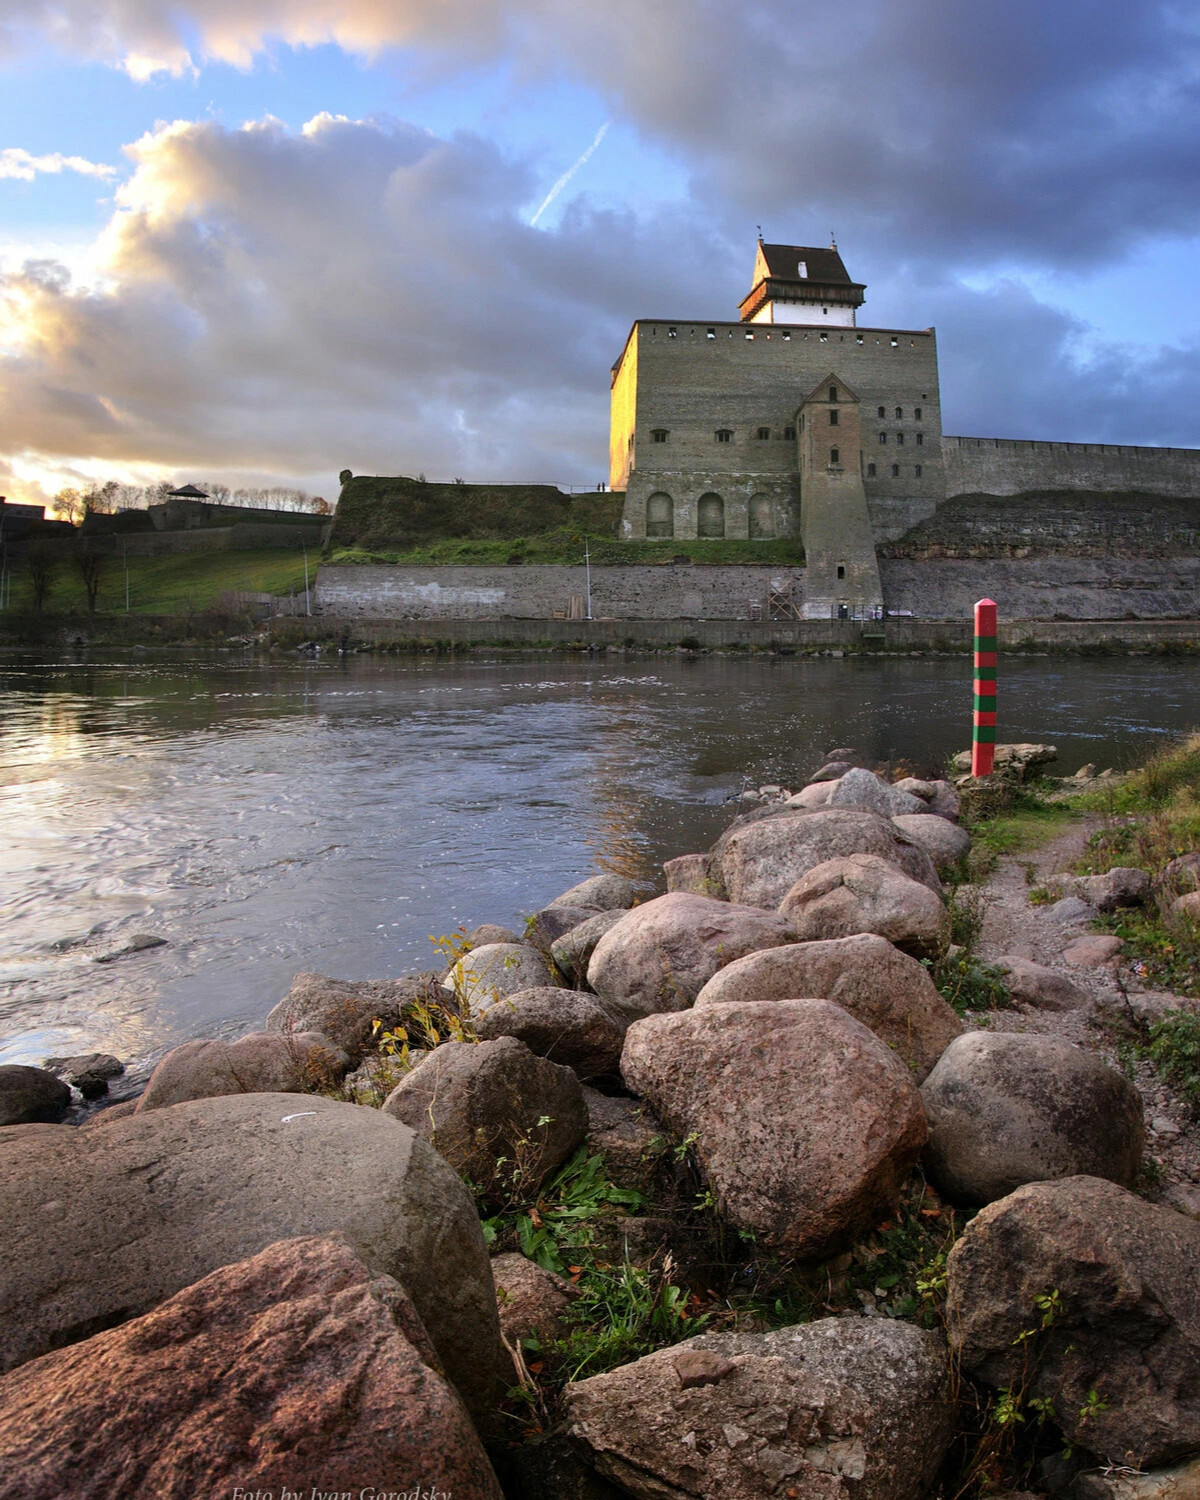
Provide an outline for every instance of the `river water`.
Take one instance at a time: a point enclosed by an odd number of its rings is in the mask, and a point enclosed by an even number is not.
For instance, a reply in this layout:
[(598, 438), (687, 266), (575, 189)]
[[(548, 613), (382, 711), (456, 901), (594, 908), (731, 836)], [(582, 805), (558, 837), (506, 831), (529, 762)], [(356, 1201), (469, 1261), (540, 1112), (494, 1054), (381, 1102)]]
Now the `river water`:
[[(968, 659), (892, 658), (530, 657), (461, 661), (359, 657), (262, 662), (232, 653), (190, 657), (111, 653), (61, 657), (43, 653), (0, 657), (0, 1062), (38, 1062), (48, 1054), (104, 1049), (144, 1066), (180, 1040), (254, 1030), (300, 969), (347, 978), (386, 977), (433, 965), (429, 936), (487, 920), (512, 925), (597, 868), (653, 882), (664, 858), (708, 846), (728, 821), (744, 782), (801, 785), (827, 750), (841, 744), (925, 774), (969, 741), (970, 688)], [(1000, 669), (1001, 739), (1055, 742), (1063, 775), (1085, 763), (1127, 766), (1155, 740), (1200, 721), (1191, 661), (1137, 657), (1104, 659), (1012, 658)], [(138, 932), (166, 938), (164, 946), (97, 964)]]

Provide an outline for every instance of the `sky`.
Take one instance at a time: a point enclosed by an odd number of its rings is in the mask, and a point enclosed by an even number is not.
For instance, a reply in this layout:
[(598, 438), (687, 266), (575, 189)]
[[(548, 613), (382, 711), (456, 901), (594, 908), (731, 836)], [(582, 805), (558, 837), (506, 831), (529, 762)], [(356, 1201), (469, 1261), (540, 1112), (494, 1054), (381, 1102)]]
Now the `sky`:
[(824, 245), (834, 233), (852, 278), (868, 283), (861, 325), (938, 329), (944, 430), (969, 435), (1200, 447), (1200, 11), (1178, 0), (973, 0), (738, 0), (265, 0), (0, 0), (0, 494), (31, 502), (92, 480), (292, 484), (335, 499), (338, 471), (585, 484), (606, 479), (609, 373), (635, 317), (731, 319), (748, 286), (758, 225), (768, 241)]

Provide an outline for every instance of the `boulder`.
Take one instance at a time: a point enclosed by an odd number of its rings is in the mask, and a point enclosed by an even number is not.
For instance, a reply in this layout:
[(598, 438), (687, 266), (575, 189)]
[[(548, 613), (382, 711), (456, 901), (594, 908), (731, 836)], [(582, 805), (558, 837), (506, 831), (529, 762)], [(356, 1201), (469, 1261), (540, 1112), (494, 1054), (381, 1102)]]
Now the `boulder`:
[(950, 913), (940, 897), (886, 860), (873, 855), (855, 855), (831, 860), (815, 867), (795, 882), (781, 902), (780, 911), (793, 925), (801, 941), (839, 938), (861, 933), (874, 933), (917, 957), (937, 957), (949, 943)]
[(601, 911), (631, 908), (636, 898), (636, 888), (633, 882), (627, 878), (613, 873), (605, 872), (588, 878), (557, 897), (552, 904), (586, 907)]
[(1072, 966), (1082, 968), (1098, 968), (1116, 962), (1125, 939), (1110, 935), (1090, 935), (1078, 939), (1064, 950), (1062, 957), (1064, 962)]
[(1174, 899), (1171, 903), (1169, 910), (1170, 916), (1177, 920), (1181, 919), (1185, 922), (1200, 922), (1200, 891), (1189, 891)]
[(827, 1319), (763, 1333), (718, 1333), (703, 1335), (567, 1387), (565, 1398), (570, 1435), (599, 1471), (640, 1500), (755, 1500), (792, 1495), (819, 1500), (918, 1500), (930, 1486), (954, 1433), (954, 1406), (946, 1348), (936, 1335), (898, 1321), (849, 1317)]
[(895, 826), (907, 837), (926, 851), (939, 873), (950, 870), (969, 854), (971, 845), (970, 835), (963, 828), (943, 817), (931, 817), (928, 811), (920, 815), (899, 815), (892, 819)]
[(622, 1059), (623, 1077), (678, 1137), (694, 1136), (697, 1155), (722, 1208), (736, 1226), (751, 1231), (762, 1243), (809, 1260), (833, 1253), (891, 1208), (924, 1143), (927, 1129), (919, 1094), (906, 1065), (868, 1029), (837, 1006), (823, 999), (793, 999), (767, 1002), (718, 1004), (678, 1014), (652, 1016), (629, 1027)]
[(1189, 852), (1174, 858), (1165, 865), (1160, 873), (1159, 879), (1166, 888), (1182, 892), (1193, 891), (1200, 887), (1200, 852)]
[(926, 804), (925, 811), (957, 823), (961, 810), (960, 796), (951, 783), (945, 780), (925, 780), (909, 777), (894, 782), (895, 789), (918, 797)]
[(1048, 1011), (1063, 1011), (1087, 1008), (1093, 1003), (1089, 992), (1069, 977), (1055, 970), (1015, 955), (1005, 955), (995, 959), (995, 964), (1005, 975), (1013, 1002)]
[(1138, 868), (1117, 866), (1103, 874), (1079, 878), (1075, 882), (1079, 895), (1100, 913), (1111, 913), (1121, 908), (1141, 906), (1151, 897), (1152, 881), (1148, 872)]
[(108, 1092), (109, 1080), (125, 1073), (125, 1065), (112, 1054), (93, 1053), (60, 1058), (46, 1058), (43, 1064), (44, 1069), (65, 1080), (70, 1086), (78, 1089), (86, 1100), (92, 1101), (104, 1097)]
[(669, 1155), (669, 1143), (662, 1126), (644, 1103), (626, 1096), (609, 1096), (587, 1087), (583, 1091), (588, 1114), (587, 1152), (603, 1154), (605, 1174), (615, 1186), (648, 1194), (652, 1189)]
[(854, 768), (853, 763), (849, 760), (839, 758), (826, 761), (810, 779), (809, 785), (819, 785), (824, 783), (835, 782)]
[(837, 782), (833, 781), (813, 782), (788, 798), (786, 806), (811, 809), (827, 805)]
[(1200, 1500), (1200, 1455), (1169, 1468), (1147, 1472), (1123, 1470), (1084, 1472), (1076, 1478), (1073, 1489), (1076, 1500)]
[(594, 994), (551, 987), (522, 991), (489, 1008), (475, 1025), (476, 1035), (486, 1042), (505, 1035), (519, 1039), (533, 1054), (570, 1067), (581, 1080), (617, 1072), (627, 1023), (609, 1011), (604, 1002)]
[(526, 941), (544, 955), (548, 957), (555, 941), (587, 921), (601, 914), (598, 909), (581, 907), (564, 904), (553, 904), (536, 913), (527, 923)]
[(317, 1032), (347, 1054), (350, 1066), (355, 1066), (372, 1044), (374, 1020), (378, 1019), (386, 1030), (400, 1024), (402, 1011), (414, 1000), (428, 997), (435, 976), (431, 974), (411, 976), (395, 980), (347, 982), (308, 972), (296, 974), (288, 995), (271, 1010), (266, 1019), (265, 1030), (286, 1033)]
[(679, 856), (663, 863), (668, 893), (681, 892), (723, 898), (724, 890), (719, 878), (713, 875), (713, 856), (708, 853), (696, 853)]
[(554, 985), (555, 977), (547, 960), (535, 947), (525, 943), (493, 943), (473, 949), (451, 967), (441, 980), (441, 991), (457, 996), (469, 1006), (472, 1014), (478, 1016), (490, 1005), (507, 996), (529, 989)]
[(462, 1402), (443, 1374), (428, 1334), (401, 1284), (370, 1269), (349, 1245), (337, 1238), (297, 1238), (273, 1244), (249, 1259), (224, 1266), (130, 1322), (39, 1358), (0, 1378), (0, 1492), (28, 1500), (105, 1500), (135, 1493), (161, 1500), (194, 1500), (198, 1496), (276, 1493), (283, 1474), (302, 1492), (368, 1494), (382, 1480), (477, 1500), (500, 1500), (500, 1490)]
[(774, 1001), (810, 997), (828, 999), (866, 1026), (910, 1067), (918, 1083), (926, 1076), (946, 1047), (963, 1029), (957, 1016), (940, 996), (925, 966), (875, 934), (861, 934), (839, 939), (792, 944), (748, 955), (720, 970), (702, 989), (695, 1003), (697, 1009), (725, 1003)]
[(220, 1040), (192, 1040), (169, 1051), (156, 1066), (136, 1107), (139, 1112), (166, 1107), (187, 1100), (246, 1093), (312, 1093), (341, 1079), (347, 1070), (348, 1058), (325, 1037), (315, 1032), (289, 1033), (263, 1032), (250, 1034), (231, 1043)]
[(730, 830), (714, 845), (714, 864), (731, 901), (775, 909), (796, 881), (819, 864), (856, 854), (868, 854), (886, 859), (936, 893), (941, 885), (929, 856), (886, 819), (864, 810), (825, 807), (809, 811), (791, 809)]
[(62, 1119), (70, 1105), (71, 1091), (67, 1084), (47, 1070), (30, 1065), (0, 1065), (0, 1126), (13, 1126), (37, 1123), (56, 1123)]
[(895, 787), (868, 770), (860, 768), (851, 768), (841, 775), (827, 803), (828, 807), (853, 808), (874, 812), (885, 819), (903, 815), (927, 815), (928, 808), (922, 799)]
[[(1028, 1378), (1028, 1394), (1053, 1401), (1055, 1420), (1070, 1443), (1097, 1454), (1107, 1462), (1142, 1469), (1172, 1462), (1200, 1451), (1200, 1303), (1195, 1284), (1200, 1258), (1200, 1224), (1166, 1207), (1153, 1205), (1110, 1182), (1091, 1176), (1028, 1185), (982, 1210), (969, 1224), (948, 1259), (947, 1319), (951, 1341), (964, 1369), (998, 1390)], [(1048, 1325), (1034, 1301), (1053, 1292), (1056, 1305)], [(1028, 1329), (1038, 1330), (1033, 1340), (1022, 1337)]]
[(598, 941), (588, 968), (588, 984), (626, 1021), (665, 1011), (678, 1011), (691, 1006), (702, 987), (720, 968), (747, 953), (795, 941), (795, 928), (778, 913), (680, 892), (660, 896), (630, 911)]
[(0, 1133), (0, 1221), (5, 1224), (6, 1275), (0, 1282), (0, 1368), (7, 1369), (145, 1312), (216, 1268), (246, 1258), (279, 1239), (340, 1231), (375, 1274), (394, 1276), (406, 1288), (429, 1331), (446, 1372), (476, 1415), (488, 1410), (498, 1372), (495, 1300), (479, 1216), (470, 1194), (445, 1161), (417, 1134), (381, 1112), (314, 1096), (246, 1094), (193, 1101), (130, 1116), (97, 1131), (32, 1125)]
[(577, 984), (586, 981), (587, 969), (593, 952), (600, 939), (626, 914), (622, 909), (601, 912), (569, 930), (551, 944), (550, 955), (555, 965), (570, 982)]
[(1069, 896), (1056, 901), (1046, 909), (1046, 914), (1051, 920), (1066, 925), (1078, 925), (1095, 920), (1098, 914), (1095, 909), (1078, 896)]
[(956, 1203), (982, 1204), (994, 1201), (1026, 1183), (1082, 1175), (1104, 1177), (1131, 1188), (1140, 1168), (1145, 1136), (1141, 1098), (1134, 1085), (1092, 1053), (1056, 1037), (1030, 1033), (972, 1031), (952, 1041), (921, 1088), (930, 1131), (926, 1155), (929, 1172), (941, 1192)]
[(493, 1257), (492, 1265), (501, 1331), (514, 1348), (528, 1338), (545, 1347), (564, 1336), (566, 1314), (579, 1293), (572, 1283), (518, 1253), (507, 1253)]
[(518, 944), (521, 940), (520, 935), (508, 928), (495, 923), (484, 923), (467, 933), (465, 941), (468, 951), (492, 944)]
[[(994, 756), (994, 766), (996, 770), (1014, 770), (1021, 779), (1032, 769), (1057, 760), (1057, 748), (1051, 745), (1032, 743), (1003, 743), (995, 745)], [(967, 750), (956, 754), (952, 762), (952, 769), (957, 772), (970, 773), (972, 752)]]
[(429, 1052), (385, 1100), (383, 1112), (404, 1123), (430, 1142), (456, 1170), (487, 1193), (519, 1180), (523, 1191), (541, 1182), (568, 1159), (586, 1137), (587, 1113), (578, 1079), (570, 1068), (537, 1056), (513, 1036), (477, 1043), (447, 1042)]

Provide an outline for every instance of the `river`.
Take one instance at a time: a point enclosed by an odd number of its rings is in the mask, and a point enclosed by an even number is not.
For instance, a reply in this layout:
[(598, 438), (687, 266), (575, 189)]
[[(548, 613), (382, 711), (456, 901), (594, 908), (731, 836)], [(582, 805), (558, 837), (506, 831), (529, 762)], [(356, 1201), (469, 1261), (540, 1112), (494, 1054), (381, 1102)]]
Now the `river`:
[[(144, 1069), (168, 1047), (192, 1036), (231, 1036), (257, 1027), (300, 969), (351, 979), (395, 975), (433, 965), (429, 936), (490, 920), (510, 926), (595, 869), (610, 869), (652, 883), (664, 858), (706, 847), (730, 819), (743, 782), (801, 785), (830, 747), (852, 744), (874, 759), (929, 773), (970, 739), (970, 666), (965, 658), (503, 657), (462, 660), (373, 657), (257, 660), (246, 654), (8, 653), (0, 666), (0, 1062), (39, 1062), (48, 1054), (105, 1049)], [(1048, 740), (1060, 747), (1059, 771), (1131, 764), (1154, 740), (1196, 725), (1196, 667), (1189, 659), (1028, 657), (1004, 660), (1000, 674), (1001, 740)], [(160, 936), (166, 945), (99, 964), (137, 932)]]

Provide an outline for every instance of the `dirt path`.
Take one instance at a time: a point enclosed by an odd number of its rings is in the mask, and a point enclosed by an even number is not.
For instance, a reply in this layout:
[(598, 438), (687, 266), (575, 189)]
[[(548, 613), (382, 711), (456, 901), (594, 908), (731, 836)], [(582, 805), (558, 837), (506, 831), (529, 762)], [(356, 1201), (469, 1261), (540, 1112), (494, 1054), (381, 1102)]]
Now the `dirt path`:
[(978, 951), (985, 963), (1012, 956), (1028, 959), (1064, 974), (1089, 993), (1090, 1004), (1077, 1010), (1053, 1011), (1025, 1006), (970, 1015), (967, 1024), (1003, 1031), (1033, 1032), (1060, 1037), (1095, 1053), (1114, 1066), (1129, 1071), (1142, 1096), (1146, 1117), (1147, 1194), (1200, 1218), (1200, 1123), (1146, 1061), (1133, 1060), (1122, 1039), (1136, 1034), (1136, 1027), (1173, 1008), (1198, 1008), (1198, 1002), (1143, 988), (1132, 964), (1121, 962), (1088, 969), (1066, 963), (1062, 953), (1091, 930), (1088, 923), (1065, 923), (1050, 916), (1050, 907), (1030, 905), (1028, 890), (1067, 870), (1083, 851), (1101, 818), (1084, 818), (1036, 851), (1001, 858), (982, 889), (984, 912)]

